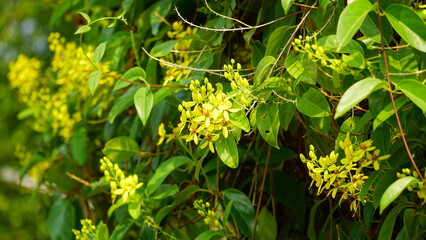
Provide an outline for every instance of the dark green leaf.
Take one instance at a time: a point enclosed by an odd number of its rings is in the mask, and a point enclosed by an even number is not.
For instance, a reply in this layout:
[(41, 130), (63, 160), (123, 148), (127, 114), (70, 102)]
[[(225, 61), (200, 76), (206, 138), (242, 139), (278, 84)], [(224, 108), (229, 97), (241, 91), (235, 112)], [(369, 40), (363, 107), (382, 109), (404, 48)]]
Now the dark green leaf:
[(190, 163), (192, 160), (186, 157), (182, 156), (175, 156), (177, 157), (173, 157), (166, 161), (161, 164), (156, 170), (154, 174), (148, 182), (147, 185), (146, 190), (146, 194), (148, 195), (152, 195), (158, 188), (170, 173), (174, 170), (178, 168), (183, 165)]
[(373, 204), (375, 208), (378, 208), (383, 194), (388, 187), (397, 179), (395, 170), (390, 170), (392, 171), (388, 171), (381, 176), (380, 175), (380, 179), (375, 183), (374, 188), (372, 200)]
[(147, 87), (142, 87), (137, 90), (134, 96), (134, 101), (137, 112), (143, 124), (146, 125), (147, 120), (151, 112), (153, 105), (153, 95), (149, 88)]
[(238, 149), (233, 135), (229, 134), (227, 138), (221, 135), (219, 139), (213, 144), (215, 144), (215, 148), (217, 152), (220, 159), (229, 167), (234, 168), (238, 167), (239, 162)]
[(381, 171), (374, 171), (369, 177), (365, 183), (360, 193), (360, 200), (362, 203), (370, 190), (371, 190), (370, 187), (374, 185), (373, 184), (375, 185), (375, 183), (378, 177), (379, 177), (383, 174), (382, 173)]
[(401, 37), (409, 44), (415, 48), (423, 52), (426, 52), (426, 26), (424, 22), (417, 13), (407, 6), (400, 4), (393, 4), (386, 8), (385, 14), (389, 21), (392, 26)]
[(341, 51), (339, 50), (348, 43), (359, 29), (368, 13), (372, 10), (373, 6), (368, 0), (358, 0), (352, 2), (344, 9), (339, 18), (339, 21), (337, 27), (336, 39), (338, 40), (337, 51)]
[(75, 216), (75, 211), (74, 207), (69, 199), (57, 199), (51, 207), (49, 211), (47, 222), (47, 228), (49, 235), (52, 240), (68, 240), (72, 239), (72, 229), (74, 228)]
[(311, 88), (301, 96), (296, 98), (296, 106), (299, 111), (304, 114), (310, 117), (318, 118), (319, 117), (325, 117), (329, 116), (331, 111), (328, 103), (326, 99), (322, 93), (318, 90), (314, 88)]
[[(269, 37), (268, 42), (266, 46), (266, 49), (265, 56), (276, 56), (279, 52), (284, 46), (290, 38), (291, 34), (292, 33), (287, 31), (292, 27), (285, 25), (280, 27), (279, 27), (274, 30)], [(286, 0), (281, 0), (284, 1), (288, 1)]]
[(151, 31), (154, 36), (158, 35), (160, 25), (163, 21), (162, 17), (163, 18), (165, 18), (169, 12), (171, 8), (172, 4), (172, 0), (162, 0), (157, 2), (156, 2), (151, 10), (148, 24), (151, 26)]
[(384, 240), (391, 240), (394, 232), (394, 225), (397, 218), (399, 214), (406, 206), (405, 204), (399, 204), (390, 211), (382, 225), (377, 239)]
[(217, 236), (223, 236), (223, 234), (219, 231), (207, 231), (205, 232), (204, 232), (199, 235), (194, 239), (197, 240), (210, 240), (212, 237)]
[(404, 177), (397, 180), (389, 186), (383, 194), (381, 199), (380, 202), (380, 214), (382, 213), (384, 209), (388, 207), (402, 192), (405, 189), (410, 185), (418, 181), (417, 179), (411, 176), (406, 176), (408, 177)]
[(255, 87), (261, 84), (265, 79), (269, 73), (272, 67), (276, 60), (274, 57), (270, 56), (265, 56), (265, 57), (261, 59), (256, 69), (254, 77), (254, 82), (253, 84)]
[(225, 204), (233, 200), (233, 206), (231, 210), (231, 214), (236, 221), (241, 231), (246, 237), (251, 238), (251, 234), (253, 229), (255, 216), (255, 211), (253, 207), (249, 198), (241, 191), (236, 189), (229, 188), (222, 192), (224, 197)]
[[(390, 117), (394, 115), (394, 111), (392, 103), (390, 103), (380, 112), (374, 120), (373, 125), (373, 130), (374, 130), (378, 127)], [(407, 102), (407, 98), (403, 97), (401, 97), (397, 99), (396, 98), (395, 103), (397, 111)]]
[(108, 116), (110, 124), (111, 123), (112, 124), (117, 116), (125, 110), (129, 108), (130, 106), (134, 104), (134, 96), (136, 89), (136, 88), (130, 90), (120, 97), (115, 103), (111, 109)]
[(76, 132), (74, 134), (71, 138), (70, 141), (70, 145), (71, 153), (73, 157), (80, 166), (81, 166), (86, 162), (87, 156), (87, 138), (86, 140), (87, 131), (85, 127), (81, 128)]
[(337, 106), (336, 111), (334, 118), (336, 119), (342, 116), (350, 109), (360, 102), (373, 92), (381, 88), (385, 88), (387, 86), (386, 82), (379, 79), (373, 78), (366, 78), (355, 83), (344, 93)]
[(134, 139), (131, 138), (126, 136), (120, 136), (122, 137), (117, 137), (109, 140), (105, 145), (104, 150), (103, 148), (102, 153), (112, 160), (115, 161), (122, 161), (126, 159), (135, 154), (140, 153), (140, 149), (139, 146)]
[(266, 207), (263, 207), (259, 214), (258, 219), (258, 228), (257, 235), (259, 240), (267, 240), (276, 239), (277, 237), (277, 224), (274, 218), (271, 213), (270, 214)]
[(275, 148), (279, 148), (277, 140), (279, 130), (280, 122), (278, 116), (278, 105), (273, 103), (262, 103), (258, 105), (256, 113), (256, 123), (260, 134), (264, 140)]
[(115, 226), (114, 230), (111, 235), (110, 239), (119, 240), (123, 239), (123, 238), (127, 232), (133, 224), (135, 220), (127, 218), (126, 219)]

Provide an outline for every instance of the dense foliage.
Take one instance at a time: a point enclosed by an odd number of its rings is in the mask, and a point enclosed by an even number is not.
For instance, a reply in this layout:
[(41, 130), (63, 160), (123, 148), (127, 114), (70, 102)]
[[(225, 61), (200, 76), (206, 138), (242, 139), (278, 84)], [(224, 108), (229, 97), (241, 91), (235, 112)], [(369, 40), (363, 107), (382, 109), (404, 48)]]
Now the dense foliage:
[(266, 239), (423, 239), (426, 228), (425, 204), (426, 86), (426, 6), (413, 1), (300, 1), (234, 0), (208, 1), (187, 0), (135, 1), (106, 1), (64, 0), (56, 5), (50, 19), (51, 28), (56, 28), (67, 21), (72, 23), (74, 36), (68, 36), (69, 30), (50, 33), (48, 40), (51, 57), (48, 62), (21, 54), (9, 67), (10, 87), (26, 108), (17, 115), (23, 123), (31, 122), (31, 129), (39, 134), (29, 143), (23, 143), (15, 148), (23, 166), (21, 173), (37, 179), (51, 198), (47, 223), (48, 234), (54, 239)]

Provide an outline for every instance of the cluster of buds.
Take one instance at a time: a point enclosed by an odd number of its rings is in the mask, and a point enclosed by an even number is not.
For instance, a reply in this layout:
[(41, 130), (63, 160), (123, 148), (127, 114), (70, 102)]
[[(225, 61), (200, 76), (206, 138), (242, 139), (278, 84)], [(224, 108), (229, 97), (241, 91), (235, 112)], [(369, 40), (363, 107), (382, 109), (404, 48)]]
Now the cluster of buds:
[(299, 52), (307, 54), (309, 59), (315, 62), (320, 62), (322, 66), (329, 68), (335, 71), (340, 74), (350, 75), (349, 74), (355, 75), (355, 71), (348, 66), (342, 59), (330, 57), (321, 45), (320, 47), (317, 42), (315, 37), (311, 37), (307, 36), (303, 41), (303, 37), (301, 35), (292, 42), (292, 44), (294, 49)]
[(207, 202), (204, 203), (202, 199), (198, 199), (193, 202), (193, 204), (195, 209), (197, 209), (198, 214), (204, 218), (204, 223), (212, 227), (219, 227), (220, 225), (220, 223), (215, 212), (210, 209), (210, 204), (211, 203)]
[(135, 174), (126, 177), (124, 173), (117, 164), (113, 164), (109, 158), (105, 157), (100, 160), (101, 164), (100, 168), (103, 172), (105, 176), (105, 180), (110, 183), (112, 197), (113, 203), (117, 196), (121, 195), (124, 203), (127, 203), (135, 194), (137, 189), (139, 189), (144, 184), (138, 182), (138, 176)]
[[(198, 29), (189, 27), (185, 29), (183, 25), (182, 21), (177, 21), (172, 24), (173, 31), (169, 31), (167, 34), (170, 39), (174, 39), (179, 41), (175, 45), (172, 52), (164, 57), (164, 60), (174, 63), (181, 66), (187, 67), (193, 62), (197, 55), (190, 54), (188, 50), (189, 50), (192, 40), (191, 38), (187, 38), (183, 39), (185, 37), (194, 35)], [(167, 69), (165, 79), (164, 85), (171, 81), (179, 81), (184, 76), (190, 73), (189, 69), (173, 67)]]
[(96, 239), (96, 229), (97, 229), (95, 225), (93, 225), (92, 221), (89, 219), (84, 219), (80, 221), (82, 226), (81, 230), (76, 230), (74, 229), (72, 230), (75, 236), (76, 236), (76, 240), (89, 240)]
[(411, 176), (419, 180), (413, 183), (408, 186), (407, 187), (408, 190), (416, 193), (419, 198), (423, 200), (422, 204), (425, 204), (426, 202), (426, 188), (425, 184), (420, 178), (416, 171), (411, 171), (411, 170), (407, 168), (403, 168), (405, 169), (402, 169), (402, 173), (397, 172), (397, 177), (400, 178)]
[(192, 93), (192, 101), (184, 101), (178, 106), (178, 110), (181, 112), (180, 121), (178, 125), (179, 133), (187, 126), (189, 133), (186, 142), (194, 141), (197, 146), (201, 142), (200, 148), (203, 149), (209, 146), (210, 151), (214, 152), (213, 142), (219, 139), (220, 135), (223, 135), (227, 139), (229, 132), (234, 126), (229, 120), (229, 113), (239, 111), (239, 109), (232, 109), (232, 103), (224, 92), (223, 94), (221, 83), (216, 85), (217, 89), (216, 91), (206, 77), (203, 84), (196, 80), (192, 80), (189, 86), (189, 88)]
[(235, 60), (231, 58), (231, 64), (226, 65), (226, 63), (223, 68), (225, 72), (224, 73), (224, 77), (231, 82), (231, 87), (233, 91), (233, 92), (231, 96), (235, 99), (237, 103), (242, 106), (246, 106), (250, 104), (251, 101), (246, 97), (251, 95), (251, 89), (252, 87), (248, 81), (247, 78), (242, 77), (239, 73), (241, 69), (241, 67), (240, 63), (237, 63), (237, 69), (235, 70), (234, 68)]
[(377, 171), (380, 167), (379, 162), (390, 157), (390, 155), (379, 156), (380, 150), (373, 146), (372, 145), (372, 140), (367, 140), (359, 144), (353, 144), (350, 139), (349, 135), (347, 135), (344, 141), (338, 142), (345, 155), (344, 158), (339, 159), (339, 154), (333, 151), (327, 156), (318, 158), (315, 153), (315, 149), (311, 144), (309, 154), (310, 159), (306, 158), (302, 153), (300, 156), (302, 162), (305, 163), (309, 171), (309, 174), (312, 179), (311, 187), (314, 182), (318, 190), (317, 195), (321, 194), (324, 190), (328, 191), (327, 197), (330, 194), (334, 199), (339, 191), (341, 194), (340, 202), (346, 199), (350, 199), (352, 201), (350, 207), (351, 210), (356, 211), (358, 203), (360, 199), (359, 195), (363, 187), (365, 182), (369, 178), (364, 174), (364, 169), (369, 168), (373, 168)]

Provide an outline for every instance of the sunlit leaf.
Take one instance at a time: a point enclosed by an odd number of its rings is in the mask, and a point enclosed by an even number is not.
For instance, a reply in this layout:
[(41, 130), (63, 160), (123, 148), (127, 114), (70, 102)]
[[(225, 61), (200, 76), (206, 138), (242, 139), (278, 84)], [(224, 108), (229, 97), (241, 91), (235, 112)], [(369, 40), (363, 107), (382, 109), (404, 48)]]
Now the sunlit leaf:
[(96, 88), (99, 83), (101, 76), (102, 72), (98, 70), (93, 72), (92, 72), (89, 77), (88, 81), (89, 89), (92, 94), (95, 92)]
[(219, 157), (227, 166), (231, 168), (235, 168), (238, 167), (239, 161), (238, 150), (235, 139), (234, 138), (232, 134), (231, 134), (226, 138), (222, 136), (215, 142), (215, 148)]
[(277, 140), (279, 129), (280, 123), (278, 115), (278, 108), (277, 104), (269, 103), (262, 103), (258, 105), (256, 113), (256, 123), (260, 134), (264, 140), (275, 148), (279, 148), (278, 145)]
[(105, 52), (106, 44), (106, 42), (102, 42), (104, 43), (99, 44), (96, 48), (94, 53), (93, 60), (95, 64), (98, 64), (102, 58)]
[(409, 99), (421, 109), (425, 112), (426, 112), (426, 100), (425, 96), (426, 90), (426, 85), (418, 81), (414, 80), (403, 80), (396, 84), (397, 88), (397, 89), (401, 90)]
[(402, 192), (404, 190), (410, 185), (418, 181), (417, 179), (411, 176), (406, 176), (408, 177), (404, 177), (397, 180), (388, 187), (383, 194), (380, 201), (380, 214), (382, 213), (384, 209), (388, 207)]
[(311, 88), (301, 96), (296, 98), (296, 105), (298, 110), (304, 114), (310, 117), (318, 118), (319, 117), (325, 117), (329, 116), (331, 111), (328, 103), (326, 99), (322, 93), (318, 90), (314, 88)]
[(149, 88), (147, 87), (142, 87), (137, 90), (134, 96), (134, 101), (137, 112), (143, 124), (146, 125), (146, 123), (151, 112), (153, 105), (153, 95)]
[(150, 54), (154, 56), (155, 57), (162, 57), (170, 53), (173, 49), (177, 42), (177, 40), (171, 40), (164, 42), (157, 45), (151, 50)]
[(105, 145), (104, 150), (103, 148), (102, 153), (112, 160), (115, 161), (121, 161), (126, 159), (131, 156), (140, 152), (140, 150), (139, 146), (134, 139), (131, 138), (126, 136), (120, 136), (122, 137), (117, 137), (109, 140)]

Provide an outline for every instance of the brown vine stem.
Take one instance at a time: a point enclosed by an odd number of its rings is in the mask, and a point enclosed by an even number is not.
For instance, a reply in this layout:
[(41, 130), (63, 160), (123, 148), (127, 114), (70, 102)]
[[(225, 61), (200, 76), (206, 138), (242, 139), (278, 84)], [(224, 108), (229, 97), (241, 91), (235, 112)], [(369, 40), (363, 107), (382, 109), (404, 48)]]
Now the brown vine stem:
[(272, 147), (273, 146), (269, 145), (268, 151), (266, 159), (264, 171), (261, 185), (258, 203), (256, 212), (254, 224), (253, 228), (252, 235), (251, 239), (253, 240), (255, 239), (256, 227), (260, 210), (262, 199), (264, 188), (266, 180), (267, 170), (268, 172), (269, 163), (271, 155)]
[(399, 116), (396, 106), (392, 91), (392, 86), (390, 78), (389, 69), (386, 51), (384, 43), (383, 31), (382, 30), (381, 14), (379, 0), (376, 0), (378, 7), (377, 6), (379, 27), (381, 38), (381, 44), (383, 53), (386, 76), (387, 83), (388, 85), (389, 93), (395, 116), (401, 136), (404, 145), (412, 165), (422, 181), (423, 183), (424, 181), (424, 177), (422, 173), (420, 171), (415, 161), (412, 156), (411, 151), (406, 140), (405, 136)]

